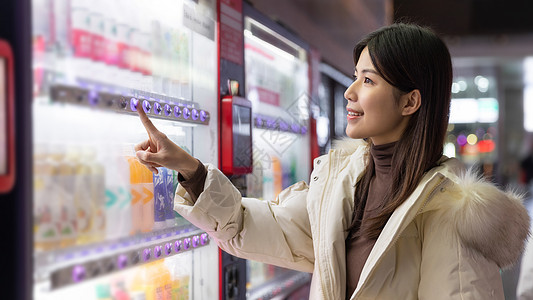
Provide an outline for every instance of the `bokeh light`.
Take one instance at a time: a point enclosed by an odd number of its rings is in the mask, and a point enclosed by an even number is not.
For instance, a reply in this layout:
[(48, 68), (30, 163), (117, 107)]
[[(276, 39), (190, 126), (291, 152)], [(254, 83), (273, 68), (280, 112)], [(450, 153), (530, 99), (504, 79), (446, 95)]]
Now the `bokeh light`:
[(478, 139), (476, 135), (474, 134), (470, 134), (467, 136), (467, 140), (468, 144), (473, 145), (475, 145), (477, 143)]
[(461, 146), (463, 146), (467, 143), (467, 139), (465, 135), (464, 134), (460, 134), (457, 138), (457, 144)]

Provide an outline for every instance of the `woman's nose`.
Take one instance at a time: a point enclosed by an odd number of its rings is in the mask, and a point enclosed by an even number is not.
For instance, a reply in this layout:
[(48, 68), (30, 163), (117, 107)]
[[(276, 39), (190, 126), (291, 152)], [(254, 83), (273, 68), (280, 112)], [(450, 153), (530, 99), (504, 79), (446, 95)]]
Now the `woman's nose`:
[(344, 94), (345, 99), (349, 101), (356, 101), (357, 96), (356, 95), (354, 88), (355, 82), (353, 82), (346, 90)]

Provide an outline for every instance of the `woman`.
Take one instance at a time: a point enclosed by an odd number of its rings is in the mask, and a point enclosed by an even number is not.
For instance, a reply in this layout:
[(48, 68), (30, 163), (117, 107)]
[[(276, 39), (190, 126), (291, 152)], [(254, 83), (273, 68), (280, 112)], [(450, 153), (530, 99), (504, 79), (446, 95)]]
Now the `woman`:
[(181, 183), (176, 192), (175, 210), (195, 225), (208, 232), (221, 248), (233, 255), (312, 273), (311, 299), (503, 299), (503, 290), (499, 270), (514, 263), (520, 253), (529, 228), (529, 217), (517, 195), (499, 190), (492, 185), (464, 171), (459, 161), (442, 156), (443, 142), (447, 127), (452, 76), (450, 55), (444, 43), (430, 30), (415, 25), (395, 24), (380, 29), (364, 38), (354, 49), (355, 70), (353, 83), (346, 91), (348, 124), (345, 132), (351, 139), (315, 161), (309, 185), (299, 182), (281, 192), (275, 200), (268, 202), (243, 197), (216, 168), (209, 164), (203, 165), (171, 142), (153, 126), (142, 110), (138, 112), (150, 138), (136, 146), (138, 160), (154, 171), (157, 166), (165, 166), (179, 171)]

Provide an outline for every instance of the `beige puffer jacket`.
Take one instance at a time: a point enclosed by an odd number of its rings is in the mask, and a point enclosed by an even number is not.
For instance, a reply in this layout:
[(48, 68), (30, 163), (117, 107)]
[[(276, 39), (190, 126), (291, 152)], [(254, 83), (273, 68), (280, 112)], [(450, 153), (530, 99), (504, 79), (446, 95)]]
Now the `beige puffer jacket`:
[[(529, 228), (529, 217), (520, 197), (510, 192), (501, 191), (491, 184), (465, 172), (458, 160), (443, 158), (441, 164), (426, 174), (415, 191), (392, 215), (378, 239), (364, 266), (358, 286), (350, 299), (505, 299), (499, 270), (514, 263), (522, 251)], [(222, 173), (211, 165), (207, 165), (208, 173), (203, 191), (195, 203), (180, 185), (176, 193), (175, 210), (195, 225), (209, 233), (221, 248), (236, 256), (312, 273), (311, 299), (345, 299), (346, 280), (345, 249), (346, 230), (351, 222), (356, 181), (364, 168), (364, 156), (369, 152), (365, 142), (352, 140), (347, 147), (330, 151), (327, 155), (315, 159), (309, 185), (299, 182), (281, 192), (277, 199), (269, 202), (242, 197)]]

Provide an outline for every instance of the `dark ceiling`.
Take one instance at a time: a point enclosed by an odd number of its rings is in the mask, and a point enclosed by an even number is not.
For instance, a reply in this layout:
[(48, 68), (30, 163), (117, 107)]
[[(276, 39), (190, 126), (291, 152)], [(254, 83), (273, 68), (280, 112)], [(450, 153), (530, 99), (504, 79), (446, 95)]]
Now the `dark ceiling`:
[(247, 0), (259, 11), (289, 28), (320, 51), (323, 60), (347, 75), (353, 71), (351, 52), (356, 42), (369, 32), (394, 21), (403, 20), (431, 26), (447, 40), (452, 51), (461, 55), (498, 55), (508, 53), (515, 55), (523, 55), (533, 51), (533, 0)]
[(328, 34), (335, 40), (339, 42), (343, 48), (351, 49), (360, 38), (366, 34), (386, 24), (385, 0), (314, 0), (290, 0), (311, 18), (316, 25), (327, 30)]
[(345, 74), (351, 74), (353, 70), (352, 50), (357, 41), (365, 35), (387, 23), (386, 4), (391, 0), (247, 0), (251, 5), (270, 18), (282, 24), (294, 32), (322, 54), (322, 60), (330, 64)]
[(422, 24), (429, 25), (444, 35), (455, 36), (484, 35), (521, 34), (533, 32), (533, 0), (448, 0), (444, 1), (440, 0), (394, 0), (393, 11), (394, 20), (398, 20), (407, 19)]

